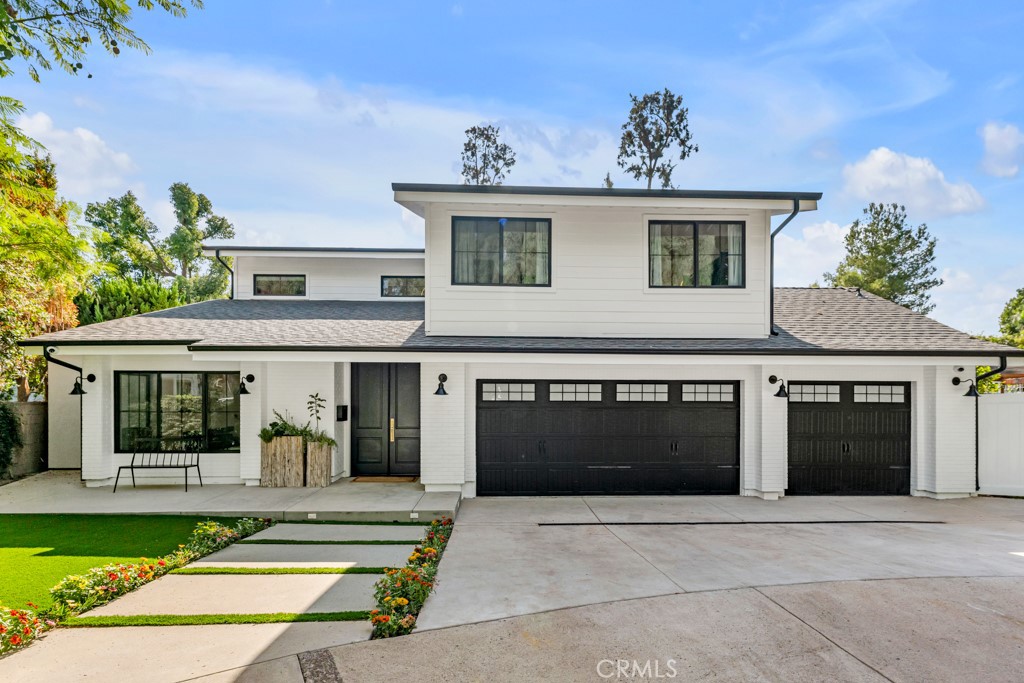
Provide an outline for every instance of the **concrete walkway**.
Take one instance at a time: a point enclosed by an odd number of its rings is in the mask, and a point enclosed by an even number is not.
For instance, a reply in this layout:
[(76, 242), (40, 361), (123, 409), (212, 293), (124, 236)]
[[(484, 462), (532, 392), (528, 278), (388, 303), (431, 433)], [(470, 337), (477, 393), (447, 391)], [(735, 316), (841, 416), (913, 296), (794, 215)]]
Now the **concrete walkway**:
[[(0, 660), (0, 681), (130, 680), (179, 681), (293, 655), (309, 650), (369, 639), (371, 628), (368, 621), (199, 626), (80, 628), (56, 630), (22, 652)], [(374, 607), (373, 587), (380, 574), (171, 574), (87, 613), (84, 617), (152, 615), (258, 614), (282, 612), (308, 614), (370, 610)], [(194, 563), (192, 567), (374, 567), (403, 565), (424, 530), (417, 525), (282, 524), (251, 536), (248, 540), (283, 541), (287, 543), (237, 543)], [(287, 673), (277, 661), (267, 667), (276, 674), (268, 680), (286, 680)], [(340, 544), (354, 541), (410, 541), (399, 545)]]
[(181, 485), (141, 485), (136, 490), (123, 482), (115, 495), (111, 486), (90, 488), (83, 486), (78, 471), (49, 471), (0, 487), (0, 514), (38, 513), (133, 514), (170, 514), (271, 517), (278, 520), (303, 521), (310, 519), (333, 521), (421, 521), (425, 524), (441, 516), (455, 517), (461, 497), (458, 493), (426, 493), (419, 483), (367, 483), (342, 480), (326, 488), (266, 488), (223, 484), (191, 487), (186, 493)]

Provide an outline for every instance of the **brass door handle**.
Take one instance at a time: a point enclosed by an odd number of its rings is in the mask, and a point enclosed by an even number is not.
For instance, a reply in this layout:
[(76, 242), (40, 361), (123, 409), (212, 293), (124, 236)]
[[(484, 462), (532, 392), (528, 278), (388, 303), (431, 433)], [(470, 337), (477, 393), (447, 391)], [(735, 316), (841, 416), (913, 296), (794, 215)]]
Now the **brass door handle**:
[(393, 443), (395, 442), (395, 419), (391, 418), (389, 422), (390, 426), (390, 442)]

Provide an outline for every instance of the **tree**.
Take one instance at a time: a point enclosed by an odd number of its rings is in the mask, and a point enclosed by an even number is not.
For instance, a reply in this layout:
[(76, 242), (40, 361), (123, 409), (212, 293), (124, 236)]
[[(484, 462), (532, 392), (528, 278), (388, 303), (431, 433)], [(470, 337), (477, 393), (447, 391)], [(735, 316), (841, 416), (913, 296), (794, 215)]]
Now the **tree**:
[(177, 223), (166, 239), (159, 239), (156, 226), (146, 215), (131, 191), (118, 198), (110, 198), (106, 202), (89, 204), (85, 213), (86, 221), (95, 229), (94, 244), (98, 259), (107, 270), (123, 278), (138, 280), (150, 279), (177, 286), (179, 299), (186, 304), (223, 296), (229, 284), (228, 273), (216, 260), (203, 255), (200, 245), (207, 240), (232, 238), (235, 234), (233, 227), (227, 219), (214, 213), (211, 200), (203, 194), (194, 192), (188, 184), (179, 182), (170, 186), (170, 197)]
[(610, 176), (610, 172), (608, 172), (602, 182), (603, 186), (607, 189), (611, 189), (615, 186)]
[(639, 180), (646, 179), (647, 189), (651, 189), (654, 177), (658, 177), (663, 189), (672, 187), (671, 177), (676, 164), (670, 161), (677, 150), (680, 161), (699, 151), (699, 146), (693, 143), (688, 120), (688, 109), (683, 106), (683, 97), (674, 95), (667, 87), (663, 92), (649, 93), (640, 98), (630, 94), (632, 104), (627, 122), (622, 126), (622, 134), (617, 161), (619, 166)]
[(500, 185), (516, 161), (516, 155), (510, 146), (500, 141), (500, 128), (490, 125), (472, 126), (465, 131), (467, 137), (461, 157), (463, 166), (462, 175), (466, 185)]
[(1001, 337), (1000, 341), (1024, 349), (1024, 288), (1020, 288), (1016, 293), (1006, 304), (999, 318)]
[(151, 279), (138, 280), (114, 278), (96, 280), (92, 285), (75, 296), (74, 302), (77, 307), (79, 324), (86, 325), (171, 308), (186, 303), (182, 298), (175, 283), (166, 288), (158, 281)]
[(845, 239), (846, 254), (834, 273), (826, 273), (822, 276), (830, 286), (860, 288), (923, 314), (935, 309), (930, 297), (930, 290), (942, 284), (943, 280), (936, 277), (935, 256), (936, 239), (931, 237), (925, 224), (913, 228), (908, 225), (905, 207), (895, 204), (871, 204), (863, 212), (865, 217), (854, 221)]
[[(108, 53), (115, 56), (121, 53), (121, 46), (149, 53), (151, 48), (127, 25), (133, 17), (133, 10), (128, 0), (5, 0), (5, 11), (0, 11), (0, 78), (14, 74), (12, 60), (18, 58), (26, 62), (28, 74), (34, 81), (39, 82), (39, 69), (50, 70), (55, 64), (69, 73), (76, 74), (81, 71), (89, 48), (98, 42)], [(140, 9), (148, 11), (158, 7), (176, 17), (184, 17), (188, 13), (185, 3), (178, 0), (136, 0), (135, 4)], [(203, 5), (202, 0), (190, 0), (191, 6), (200, 10)]]

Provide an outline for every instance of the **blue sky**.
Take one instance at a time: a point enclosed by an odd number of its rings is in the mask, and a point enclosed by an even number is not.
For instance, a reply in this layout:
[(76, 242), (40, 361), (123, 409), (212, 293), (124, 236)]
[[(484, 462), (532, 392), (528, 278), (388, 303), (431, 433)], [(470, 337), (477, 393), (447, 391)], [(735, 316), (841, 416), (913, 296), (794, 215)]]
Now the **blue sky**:
[(591, 2), (303, 2), (288, 6), (262, 0), (208, 0), (206, 9), (179, 21), (158, 12), (138, 15), (137, 30), (153, 48), (153, 54), (94, 55), (86, 66), (93, 79), (50, 72), (39, 86), (23, 78), (8, 80), (6, 93), (24, 100), (29, 110), (21, 125), (53, 151), (64, 195), (82, 204), (134, 190), (160, 227), (172, 226), (166, 188), (180, 180), (205, 193), (236, 226), (239, 244), (414, 246), (422, 243), (422, 224), (391, 201), (390, 182), (458, 182), (458, 159), (465, 128), (484, 121), (499, 124), (520, 157), (508, 183), (596, 186), (609, 170), (618, 187), (635, 185), (615, 165), (620, 126), (628, 109), (628, 95), (667, 87), (685, 96), (699, 153), (679, 166), (674, 179), (679, 188), (813, 190), (826, 193), (816, 213), (801, 216), (778, 238), (778, 284), (807, 285), (839, 261), (844, 230), (870, 200), (904, 202), (914, 223), (926, 222), (939, 239), (938, 266), (947, 283), (934, 292), (937, 319), (972, 332), (996, 332), (998, 312), (1023, 281), (1024, 145), (1024, 4), (988, 2), (983, 12), (965, 2), (656, 2), (631, 4)]

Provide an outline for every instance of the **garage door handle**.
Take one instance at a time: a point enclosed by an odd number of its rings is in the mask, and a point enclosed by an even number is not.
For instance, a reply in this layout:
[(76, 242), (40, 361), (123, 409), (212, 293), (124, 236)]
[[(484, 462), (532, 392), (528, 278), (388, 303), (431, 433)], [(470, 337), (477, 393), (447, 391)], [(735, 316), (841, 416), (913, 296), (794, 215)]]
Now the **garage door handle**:
[(587, 469), (631, 469), (631, 466), (620, 465), (616, 466), (612, 465), (600, 466), (595, 466), (587, 466)]
[(909, 469), (909, 466), (890, 466), (889, 469), (898, 469), (902, 470)]

